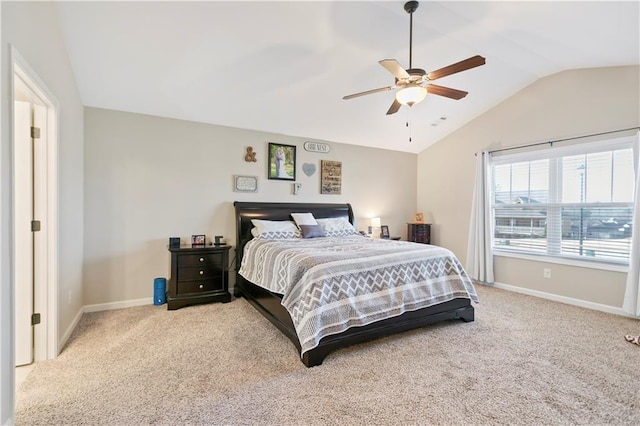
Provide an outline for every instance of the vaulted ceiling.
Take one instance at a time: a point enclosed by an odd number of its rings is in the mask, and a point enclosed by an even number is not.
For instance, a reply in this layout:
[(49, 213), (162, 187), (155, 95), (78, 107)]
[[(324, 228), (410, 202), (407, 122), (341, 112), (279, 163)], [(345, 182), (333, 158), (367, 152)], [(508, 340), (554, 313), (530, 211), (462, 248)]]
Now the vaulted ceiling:
[(393, 76), (377, 62), (383, 59), (396, 59), (406, 69), (409, 65), (409, 15), (403, 10), (404, 1), (190, 2), (71, 2), (56, 2), (60, 26), (84, 105), (303, 137), (309, 140), (322, 140), (411, 152), (422, 150), (540, 78), (568, 69), (640, 64), (640, 13), (638, 1), (535, 2), (507, 1), (422, 1), (413, 18), (413, 66), (429, 72), (478, 54), (486, 58), (486, 65), (439, 79), (437, 84), (470, 92), (461, 101), (429, 94), (424, 102), (390, 116), (384, 115), (394, 99), (393, 90), (344, 101), (342, 96), (394, 84)]

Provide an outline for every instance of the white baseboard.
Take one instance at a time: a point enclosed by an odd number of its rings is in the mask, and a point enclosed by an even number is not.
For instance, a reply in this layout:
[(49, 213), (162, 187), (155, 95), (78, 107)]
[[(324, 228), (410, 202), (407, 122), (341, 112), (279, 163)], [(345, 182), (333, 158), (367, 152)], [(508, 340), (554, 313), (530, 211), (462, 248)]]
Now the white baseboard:
[(149, 297), (151, 298), (146, 298), (129, 300), (99, 304), (87, 305), (84, 306), (84, 313), (126, 308), (131, 307), (153, 304), (153, 297)]
[(60, 353), (62, 349), (67, 342), (77, 325), (81, 318), (84, 312), (84, 308), (82, 306), (65, 332), (61, 337), (58, 342), (58, 348), (57, 346), (56, 356)]
[(131, 307), (153, 304), (153, 297), (149, 298), (146, 298), (99, 304), (87, 305), (83, 306), (78, 312), (69, 326), (58, 342), (57, 354), (59, 354), (62, 349), (75, 329), (83, 314), (85, 313), (126, 308)]
[(611, 306), (558, 295), (525, 288), (502, 283), (495, 282), (487, 285), (510, 291), (529, 295), (541, 298), (563, 303), (581, 307), (613, 314), (633, 318), (638, 318), (627, 313), (621, 308)]

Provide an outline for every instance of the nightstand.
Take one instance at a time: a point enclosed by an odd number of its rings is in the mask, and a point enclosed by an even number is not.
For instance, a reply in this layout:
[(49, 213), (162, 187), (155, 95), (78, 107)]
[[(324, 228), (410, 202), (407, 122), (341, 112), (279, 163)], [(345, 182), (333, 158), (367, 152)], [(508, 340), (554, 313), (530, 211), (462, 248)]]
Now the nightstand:
[(168, 283), (167, 300), (169, 310), (174, 310), (186, 306), (195, 304), (217, 302), (227, 303), (232, 299), (228, 289), (228, 260), (230, 246), (223, 245), (192, 248), (170, 248), (171, 256), (171, 276)]
[(427, 244), (430, 244), (430, 224), (422, 223), (408, 223), (408, 241)]

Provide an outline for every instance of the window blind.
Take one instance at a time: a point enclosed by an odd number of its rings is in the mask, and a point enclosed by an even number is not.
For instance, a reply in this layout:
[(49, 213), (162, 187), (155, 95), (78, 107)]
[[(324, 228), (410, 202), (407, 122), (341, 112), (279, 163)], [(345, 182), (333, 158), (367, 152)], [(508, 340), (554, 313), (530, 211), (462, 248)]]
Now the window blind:
[(538, 149), (534, 151), (492, 156), (490, 177), (493, 223), (493, 247), (495, 251), (506, 251), (557, 257), (576, 258), (599, 262), (628, 263), (631, 245), (634, 183), (634, 155), (633, 144), (637, 135), (554, 148)]

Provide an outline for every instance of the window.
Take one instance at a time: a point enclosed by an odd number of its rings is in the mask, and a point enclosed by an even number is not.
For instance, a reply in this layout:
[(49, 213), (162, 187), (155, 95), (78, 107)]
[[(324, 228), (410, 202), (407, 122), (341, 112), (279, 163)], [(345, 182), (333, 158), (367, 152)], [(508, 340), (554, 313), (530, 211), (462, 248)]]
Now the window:
[(491, 162), (490, 173), (493, 226), (493, 247), (495, 252), (512, 252), (605, 262), (628, 264), (631, 246), (634, 182), (634, 153), (632, 145), (635, 138), (627, 137), (613, 140), (587, 143), (561, 148), (551, 148), (510, 155), (494, 156)]

